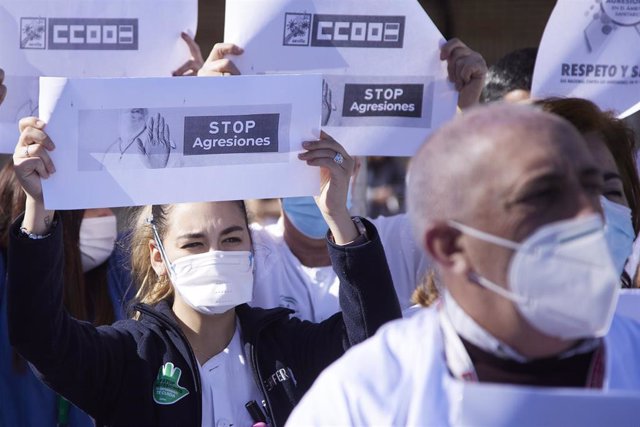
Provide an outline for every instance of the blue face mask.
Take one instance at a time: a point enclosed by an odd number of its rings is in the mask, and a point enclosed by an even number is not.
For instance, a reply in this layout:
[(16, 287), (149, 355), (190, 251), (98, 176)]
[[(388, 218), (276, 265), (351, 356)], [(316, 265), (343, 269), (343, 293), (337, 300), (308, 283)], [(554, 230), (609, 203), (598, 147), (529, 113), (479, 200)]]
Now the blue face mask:
[(627, 207), (611, 201), (601, 196), (600, 201), (603, 209), (605, 220), (605, 235), (609, 248), (611, 254), (615, 264), (618, 274), (622, 274), (624, 267), (629, 256), (631, 255), (635, 234), (632, 223), (631, 210)]
[(313, 197), (292, 197), (282, 199), (282, 203), (283, 209), (287, 217), (297, 230), (306, 236), (313, 239), (320, 239), (324, 237), (328, 229), (328, 226), (314, 200)]
[[(327, 232), (328, 226), (321, 213), (313, 197), (308, 196), (306, 197), (297, 197), (283, 198), (282, 203), (283, 209), (288, 219), (295, 227), (299, 231), (306, 236), (313, 239), (323, 239)], [(351, 209), (351, 190), (350, 188), (347, 197), (347, 209)]]

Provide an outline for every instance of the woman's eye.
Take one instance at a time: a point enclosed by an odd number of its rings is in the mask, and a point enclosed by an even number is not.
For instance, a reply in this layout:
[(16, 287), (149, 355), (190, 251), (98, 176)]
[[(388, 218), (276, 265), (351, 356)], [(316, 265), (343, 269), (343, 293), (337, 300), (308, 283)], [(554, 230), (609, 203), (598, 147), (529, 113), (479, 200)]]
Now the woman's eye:
[(223, 243), (228, 243), (232, 244), (237, 243), (241, 243), (242, 241), (242, 239), (238, 237), (228, 237), (223, 240)]
[(188, 249), (198, 247), (202, 245), (202, 243), (200, 242), (190, 242), (185, 244), (184, 244), (179, 248), (184, 249)]

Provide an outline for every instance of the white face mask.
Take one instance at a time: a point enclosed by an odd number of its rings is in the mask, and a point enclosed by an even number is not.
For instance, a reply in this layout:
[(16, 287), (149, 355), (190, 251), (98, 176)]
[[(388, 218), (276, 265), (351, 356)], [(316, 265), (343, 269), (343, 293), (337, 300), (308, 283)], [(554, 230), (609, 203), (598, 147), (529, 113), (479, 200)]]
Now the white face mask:
[(177, 258), (170, 267), (170, 277), (175, 289), (192, 308), (204, 314), (221, 314), (241, 304), (251, 301), (253, 294), (253, 257), (250, 251), (211, 251), (205, 253)]
[(632, 223), (631, 210), (626, 206), (610, 201), (601, 195), (601, 205), (603, 209), (605, 220), (605, 236), (617, 271), (619, 275), (622, 273), (627, 260), (632, 253), (633, 243), (635, 239), (635, 234)]
[(89, 271), (105, 262), (112, 254), (117, 236), (117, 230), (116, 217), (112, 215), (103, 217), (84, 218), (81, 222), (79, 240), (79, 246), (81, 257), (81, 261), (83, 272)]
[(224, 313), (237, 306), (252, 300), (253, 296), (253, 254), (249, 251), (214, 251), (181, 257), (170, 263), (165, 250), (154, 225), (152, 224), (155, 240), (163, 260), (169, 271), (170, 279), (176, 292), (180, 294), (186, 303), (198, 312), (209, 315)]
[(609, 252), (600, 216), (596, 214), (585, 217), (560, 221), (540, 227), (520, 244), (455, 222), (450, 222), (451, 226), (470, 236), (516, 251), (511, 259), (508, 274), (508, 290), (477, 274), (470, 275), (471, 280), (514, 302), (525, 319), (534, 327), (547, 335), (565, 339), (570, 339), (605, 336), (609, 329), (619, 294), (619, 278)]

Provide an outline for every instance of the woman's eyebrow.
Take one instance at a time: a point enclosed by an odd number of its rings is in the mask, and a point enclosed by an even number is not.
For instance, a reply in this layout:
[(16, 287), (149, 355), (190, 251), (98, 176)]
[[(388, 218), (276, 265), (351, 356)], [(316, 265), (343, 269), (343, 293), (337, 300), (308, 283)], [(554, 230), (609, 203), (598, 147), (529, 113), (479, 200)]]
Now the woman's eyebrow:
[(178, 236), (177, 239), (200, 239), (204, 237), (204, 234), (199, 232), (194, 232), (196, 233), (188, 233)]
[(244, 227), (243, 227), (236, 225), (235, 226), (231, 226), (221, 231), (220, 235), (223, 236), (230, 233), (238, 231), (244, 231)]

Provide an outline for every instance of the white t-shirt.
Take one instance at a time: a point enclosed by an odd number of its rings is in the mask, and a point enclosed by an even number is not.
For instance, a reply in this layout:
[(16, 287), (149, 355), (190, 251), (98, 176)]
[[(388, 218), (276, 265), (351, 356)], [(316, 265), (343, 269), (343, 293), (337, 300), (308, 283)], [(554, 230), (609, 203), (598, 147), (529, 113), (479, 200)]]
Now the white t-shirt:
[[(316, 322), (321, 322), (340, 310), (338, 297), (339, 281), (331, 266), (312, 268), (303, 266), (288, 247), (283, 237), (283, 226), (281, 222), (264, 227), (257, 224), (251, 225), (255, 251), (256, 267), (254, 294), (252, 305), (265, 308), (284, 307), (294, 310), (297, 318)], [(402, 214), (389, 217), (379, 217), (372, 221), (378, 230), (385, 252), (401, 308), (406, 308), (411, 305), (410, 298), (417, 284), (428, 270), (429, 262), (422, 250), (415, 243), (407, 214)]]
[(240, 335), (240, 327), (238, 324), (229, 346), (199, 367), (201, 379), (202, 397), (202, 427), (209, 427), (252, 426), (254, 422), (245, 407), (246, 402), (254, 400), (260, 405), (263, 399), (262, 395), (253, 377), (249, 360), (244, 353)]

